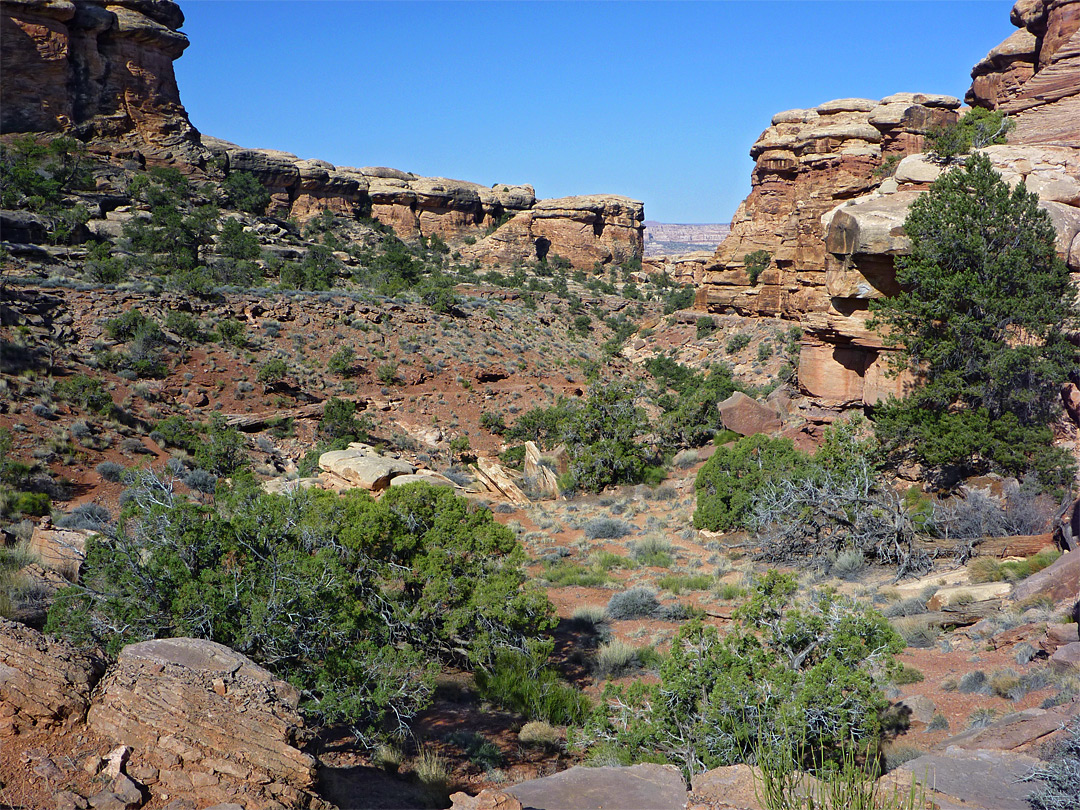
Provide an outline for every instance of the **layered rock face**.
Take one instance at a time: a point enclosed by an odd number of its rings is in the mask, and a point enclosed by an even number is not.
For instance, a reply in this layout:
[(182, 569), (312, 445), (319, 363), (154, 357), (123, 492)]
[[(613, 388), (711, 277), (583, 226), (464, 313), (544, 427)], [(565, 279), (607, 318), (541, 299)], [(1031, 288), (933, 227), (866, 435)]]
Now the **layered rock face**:
[(33, 727), (66, 727), (81, 721), (85, 716), (90, 705), (91, 691), (104, 672), (104, 662), (59, 641), (51, 641), (41, 634), (23, 625), (0, 618), (0, 738)]
[(1075, 146), (1080, 142), (1080, 2), (1076, 0), (1019, 0), (1012, 10), (1011, 21), (1020, 29), (991, 51), (972, 70), (973, 83), (965, 98), (969, 104), (1003, 111), (1013, 117), (1017, 124), (1009, 142), (1024, 143), (1040, 143)]
[[(885, 160), (920, 151), (924, 135), (933, 128), (955, 122), (960, 101), (948, 96), (902, 93), (877, 101), (862, 99), (839, 99), (808, 110), (791, 110), (775, 114), (771, 125), (750, 149), (756, 163), (752, 178), (752, 191), (733, 217), (731, 233), (718, 248), (711, 263), (705, 267), (697, 303), (709, 309), (755, 315), (798, 317), (803, 313), (828, 310), (829, 302), (825, 278), (825, 247), (820, 218), (841, 202), (868, 193), (883, 182), (878, 171)], [(743, 256), (758, 250), (768, 251), (773, 262), (753, 286), (745, 270)]]
[[(911, 249), (902, 227), (911, 203), (940, 175), (941, 167), (920, 155), (923, 137), (930, 129), (956, 120), (959, 101), (950, 97), (907, 94), (892, 95), (878, 103), (842, 99), (808, 111), (781, 112), (750, 151), (756, 159), (752, 192), (737, 212), (731, 234), (702, 272), (697, 305), (714, 310), (778, 316), (799, 320), (805, 330), (798, 377), (804, 392), (832, 405), (873, 404), (890, 395), (902, 395), (912, 383), (910, 376), (888, 377), (881, 336), (867, 327), (870, 300), (896, 293), (894, 259)], [(1038, 195), (1057, 228), (1057, 251), (1074, 272), (1080, 272), (1080, 78), (1080, 0), (1021, 0), (1012, 11), (1013, 23), (1024, 28), (1003, 42), (975, 67), (968, 102), (1004, 110), (1018, 123), (1006, 144), (984, 150), (1008, 183), (1023, 182)], [(749, 285), (742, 257), (756, 250), (767, 250), (773, 260), (756, 285)], [(892, 176), (883, 180), (877, 167), (901, 157)]]
[(179, 96), (172, 63), (188, 45), (187, 37), (179, 31), (184, 18), (178, 6), (168, 0), (1, 0), (0, 5), (0, 36), (3, 40), (2, 69), (4, 98), (0, 113), (0, 133), (69, 131), (118, 143), (114, 151), (131, 157), (136, 151), (152, 164), (179, 163), (202, 166), (205, 156)]
[(290, 806), (300, 806), (303, 795), (314, 783), (316, 760), (296, 748), (304, 723), (297, 710), (298, 692), (240, 654), (220, 644), (203, 640), (177, 638), (147, 641), (125, 647), (97, 691), (86, 720), (93, 731), (128, 746), (159, 769), (159, 781), (171, 794), (212, 796), (210, 788), (223, 778), (265, 787), (265, 791)]

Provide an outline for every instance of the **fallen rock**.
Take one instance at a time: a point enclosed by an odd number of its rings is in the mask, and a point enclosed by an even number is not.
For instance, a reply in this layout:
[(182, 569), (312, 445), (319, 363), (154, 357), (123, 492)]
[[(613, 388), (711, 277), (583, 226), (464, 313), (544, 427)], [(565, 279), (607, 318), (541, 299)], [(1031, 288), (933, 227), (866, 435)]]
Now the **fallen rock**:
[(539, 810), (639, 810), (644, 807), (653, 810), (684, 810), (687, 799), (687, 792), (681, 773), (674, 766), (651, 764), (640, 764), (628, 767), (599, 767), (595, 768), (576, 766), (555, 775), (515, 785), (504, 791), (515, 797), (524, 807)]
[(486, 489), (491, 494), (508, 502), (521, 505), (530, 503), (529, 499), (513, 479), (508, 471), (495, 461), (480, 456), (477, 460), (477, 479)]
[(1002, 751), (1025, 749), (1056, 731), (1074, 714), (1080, 711), (1080, 705), (1073, 704), (1049, 709), (1033, 708), (1009, 714), (982, 728), (970, 729), (949, 738), (943, 745), (950, 748), (970, 750), (992, 749)]
[(1008, 595), (1014, 586), (1007, 582), (992, 582), (987, 583), (960, 585), (940, 588), (927, 603), (927, 608), (932, 611), (939, 610), (943, 607), (1000, 598)]
[[(98, 690), (88, 714), (88, 724), (93, 731), (139, 751), (143, 755), (174, 763), (178, 756), (184, 763), (183, 775), (192, 786), (199, 780), (214, 786), (222, 775), (252, 784), (278, 784), (306, 791), (314, 782), (316, 760), (298, 749), (305, 736), (304, 723), (297, 709), (299, 696), (295, 689), (228, 647), (206, 640), (179, 638), (147, 641), (125, 647)], [(162, 769), (160, 779), (168, 786), (174, 772)]]
[[(560, 496), (556, 472), (545, 461), (545, 457), (534, 442), (528, 440), (525, 444), (524, 473), (526, 482), (537, 492), (548, 498), (556, 499)], [(557, 464), (557, 457), (549, 456), (547, 457)], [(561, 447), (562, 453), (565, 457), (565, 447)]]
[(522, 810), (522, 804), (517, 798), (503, 791), (488, 789), (483, 789), (475, 798), (463, 792), (454, 793), (449, 797), (452, 803), (451, 810)]
[(96, 533), (88, 530), (62, 529), (52, 527), (46, 520), (35, 526), (28, 545), (28, 551), (39, 558), (43, 565), (59, 572), (70, 581), (76, 581), (86, 554), (86, 541)]
[(35, 630), (0, 617), (0, 737), (33, 727), (71, 726), (85, 716), (90, 703), (91, 690), (105, 672), (104, 662), (63, 642), (51, 640)]
[(743, 436), (749, 436), (761, 433), (771, 433), (780, 429), (782, 425), (779, 415), (775, 409), (752, 398), (741, 392), (736, 392), (718, 405), (724, 427)]
[(895, 704), (906, 714), (911, 722), (926, 725), (930, 723), (937, 710), (936, 706), (931, 699), (923, 695), (913, 695), (902, 699)]

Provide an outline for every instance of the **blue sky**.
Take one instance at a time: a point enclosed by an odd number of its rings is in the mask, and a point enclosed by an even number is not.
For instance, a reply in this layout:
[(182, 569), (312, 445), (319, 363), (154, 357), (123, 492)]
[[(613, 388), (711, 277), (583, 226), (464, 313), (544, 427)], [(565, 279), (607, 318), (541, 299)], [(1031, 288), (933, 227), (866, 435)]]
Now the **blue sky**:
[(183, 102), (200, 131), (251, 147), (277, 148), (341, 165), (379, 165), (482, 183), (532, 183), (541, 198), (590, 193), (619, 193), (645, 201), (646, 218), (669, 222), (727, 222), (749, 189), (749, 148), (775, 112), (841, 97), (878, 98), (904, 90), (964, 95), (972, 65), (1014, 30), (1008, 19), (1013, 0), (794, 2), (323, 2), (319, 0), (180, 0), (191, 45), (175, 66)]

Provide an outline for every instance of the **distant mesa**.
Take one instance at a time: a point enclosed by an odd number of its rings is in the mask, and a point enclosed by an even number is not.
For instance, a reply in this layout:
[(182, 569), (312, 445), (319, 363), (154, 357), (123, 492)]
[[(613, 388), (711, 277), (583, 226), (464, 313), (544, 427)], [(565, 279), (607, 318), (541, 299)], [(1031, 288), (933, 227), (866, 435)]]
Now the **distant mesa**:
[(645, 221), (644, 245), (646, 257), (675, 256), (695, 251), (715, 250), (730, 232), (730, 224), (680, 224)]

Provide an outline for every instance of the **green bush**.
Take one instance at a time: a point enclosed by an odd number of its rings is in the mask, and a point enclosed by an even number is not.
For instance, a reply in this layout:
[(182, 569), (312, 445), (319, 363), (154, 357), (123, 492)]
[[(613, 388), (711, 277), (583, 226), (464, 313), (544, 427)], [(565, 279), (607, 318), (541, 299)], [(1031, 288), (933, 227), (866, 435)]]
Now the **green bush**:
[(978, 106), (969, 110), (954, 124), (932, 130), (926, 137), (927, 152), (936, 161), (947, 164), (951, 162), (960, 155), (968, 154), (974, 149), (981, 149), (989, 145), (1005, 143), (1008, 132), (1014, 127), (1015, 121), (1006, 117), (1001, 110), (992, 111)]
[(288, 372), (288, 368), (284, 359), (275, 356), (270, 358), (260, 365), (256, 374), (256, 381), (270, 384), (278, 382), (284, 378)]
[(744, 267), (750, 282), (750, 286), (756, 286), (761, 275), (769, 266), (771, 262), (771, 256), (766, 250), (758, 250), (743, 256)]
[(696, 322), (696, 339), (701, 340), (711, 335), (716, 329), (716, 324), (714, 319), (710, 316), (700, 316)]
[(252, 173), (244, 171), (234, 171), (229, 173), (222, 184), (228, 205), (234, 208), (251, 214), (260, 216), (264, 214), (271, 200), (271, 196), (267, 190)]
[(82, 374), (76, 374), (58, 380), (54, 387), (54, 395), (59, 399), (77, 403), (86, 409), (96, 413), (108, 413), (113, 407), (112, 397), (106, 389), (103, 380)]
[(346, 443), (354, 441), (366, 441), (373, 426), (369, 418), (356, 419), (357, 406), (355, 402), (336, 398), (332, 398), (326, 402), (318, 430), (320, 434), (332, 440), (342, 441)]
[(696, 479), (697, 503), (692, 522), (696, 528), (719, 531), (747, 528), (756, 493), (768, 483), (781, 479), (791, 479), (806, 475), (810, 466), (810, 457), (796, 448), (791, 440), (786, 438), (771, 438), (762, 434), (741, 439), (732, 447), (719, 447), (699, 471)]
[(575, 688), (561, 680), (556, 672), (545, 664), (547, 658), (535, 654), (531, 655), (512, 650), (505, 650), (497, 653), (491, 665), (476, 671), (475, 680), (481, 695), (486, 699), (506, 709), (517, 712), (529, 719), (547, 722), (556, 725), (576, 725), (584, 722), (592, 707), (587, 697)]
[(344, 346), (336, 352), (328, 359), (327, 370), (334, 374), (347, 377), (351, 375), (356, 358), (355, 350), (348, 346)]
[[(304, 710), (318, 722), (348, 722), (356, 733), (369, 739), (387, 731), (406, 732), (405, 723), (429, 701), (438, 661), (470, 668), (491, 666), (502, 649), (514, 646), (544, 660), (552, 647), (544, 638), (552, 625), (553, 608), (539, 589), (527, 583), (524, 552), (509, 530), (495, 523), (491, 514), (446, 489), (417, 484), (391, 489), (378, 501), (355, 489), (342, 495), (305, 489), (285, 496), (260, 493), (253, 480), (238, 481), (231, 490), (219, 486), (213, 507), (185, 502), (154, 476), (142, 473), (129, 491), (115, 538), (89, 540), (82, 584), (61, 591), (49, 612), (48, 631), (81, 643), (101, 643), (113, 654), (125, 644), (149, 638), (175, 636), (210, 638), (239, 650), (300, 688)], [(549, 705), (535, 684), (520, 684), (539, 708)], [(571, 719), (578, 720), (585, 708), (579, 703)]]
[(728, 354), (736, 354), (744, 348), (749, 345), (752, 339), (750, 335), (742, 332), (731, 335), (725, 345), (725, 352)]
[(806, 603), (794, 603), (796, 584), (792, 577), (772, 571), (756, 581), (750, 601), (736, 611), (737, 623), (722, 638), (716, 628), (695, 620), (683, 626), (674, 640), (669, 657), (660, 664), (660, 683), (608, 688), (606, 699), (594, 714), (584, 736), (586, 743), (611, 745), (633, 761), (669, 761), (694, 774), (725, 764), (749, 761), (763, 742), (771, 745), (799, 739), (818, 761), (841, 762), (853, 753), (875, 752), (883, 736), (882, 717), (889, 705), (878, 685), (890, 676), (903, 643), (881, 615), (829, 590), (817, 590)]

